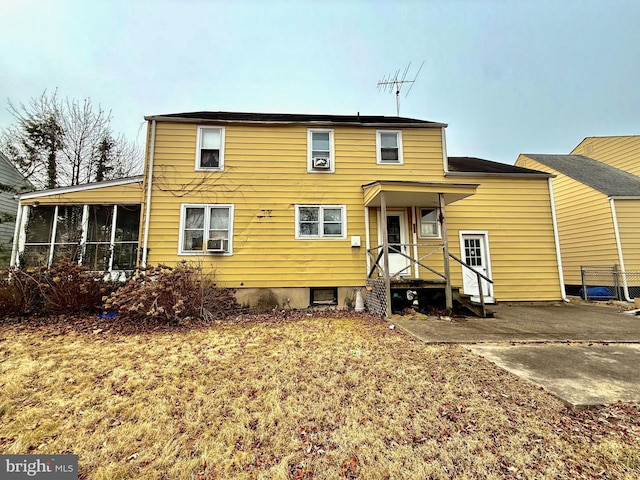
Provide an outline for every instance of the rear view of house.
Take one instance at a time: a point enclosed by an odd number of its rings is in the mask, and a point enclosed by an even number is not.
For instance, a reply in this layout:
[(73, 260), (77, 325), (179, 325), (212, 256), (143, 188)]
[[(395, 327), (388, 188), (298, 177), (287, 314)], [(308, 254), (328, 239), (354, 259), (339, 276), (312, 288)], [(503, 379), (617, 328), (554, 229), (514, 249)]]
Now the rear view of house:
[[(194, 112), (148, 116), (147, 153), (143, 178), (21, 197), (23, 236), (16, 246), (16, 259), (30, 258), (29, 249), (42, 243), (40, 261), (53, 261), (65, 252), (55, 222), (62, 222), (60, 212), (76, 208), (76, 235), (70, 243), (77, 245), (76, 260), (109, 270), (128, 270), (133, 262), (121, 262), (115, 252), (120, 241), (118, 219), (124, 213), (139, 207), (139, 232), (134, 236), (137, 264), (197, 262), (214, 272), (219, 285), (235, 288), (240, 301), (249, 305), (269, 290), (283, 306), (344, 305), (354, 300), (355, 291), (368, 286), (369, 302), (383, 313), (391, 311), (391, 289), (406, 293), (407, 288), (442, 288), (448, 307), (459, 292), (477, 301), (559, 300), (564, 297), (548, 173), (474, 158), (446, 156), (445, 124), (403, 117), (240, 113), (232, 112)], [(32, 221), (45, 207), (52, 211), (48, 229), (34, 242)], [(98, 243), (110, 260), (94, 263)], [(99, 208), (113, 209), (111, 216)]]

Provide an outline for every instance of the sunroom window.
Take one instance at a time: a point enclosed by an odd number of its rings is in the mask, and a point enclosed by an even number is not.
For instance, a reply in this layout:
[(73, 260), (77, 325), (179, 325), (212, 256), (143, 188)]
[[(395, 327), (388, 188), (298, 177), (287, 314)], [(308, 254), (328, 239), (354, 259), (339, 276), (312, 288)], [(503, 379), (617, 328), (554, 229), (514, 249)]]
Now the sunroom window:
[(140, 205), (59, 205), (55, 206), (37, 206), (29, 207), (28, 221), (25, 227), (25, 241), (20, 256), (19, 263), (21, 267), (46, 266), (65, 258), (75, 262), (80, 262), (95, 271), (132, 270), (136, 266), (140, 212)]

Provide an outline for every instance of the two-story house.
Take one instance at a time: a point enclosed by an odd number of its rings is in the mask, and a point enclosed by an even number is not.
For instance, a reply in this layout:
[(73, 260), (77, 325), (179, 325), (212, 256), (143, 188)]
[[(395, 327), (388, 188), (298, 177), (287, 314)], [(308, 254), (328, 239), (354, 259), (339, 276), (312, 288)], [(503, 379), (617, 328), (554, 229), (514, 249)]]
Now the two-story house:
[(446, 151), (445, 124), (402, 117), (241, 113), (225, 112), (196, 112), (149, 116), (145, 169), (142, 177), (22, 195), (20, 215), (22, 231), (13, 259), (24, 264), (53, 261), (66, 254), (99, 270), (126, 270), (137, 264), (175, 264), (183, 260), (198, 262), (214, 272), (219, 285), (235, 288), (240, 302), (250, 304), (268, 290), (284, 304), (295, 308), (326, 304), (344, 305), (357, 289), (367, 288), (370, 307), (389, 312), (392, 288), (411, 287), (440, 286), (445, 292), (447, 306), (451, 306), (453, 286), (480, 301), (558, 300), (564, 297), (550, 178), (547, 173), (469, 157), (448, 158)]

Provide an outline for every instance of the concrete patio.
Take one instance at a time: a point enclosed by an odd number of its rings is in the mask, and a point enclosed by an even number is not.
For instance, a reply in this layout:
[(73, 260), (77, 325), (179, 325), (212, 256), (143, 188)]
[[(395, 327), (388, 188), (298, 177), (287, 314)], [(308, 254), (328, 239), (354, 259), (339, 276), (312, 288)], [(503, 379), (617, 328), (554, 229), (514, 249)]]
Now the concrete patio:
[(584, 407), (618, 402), (640, 402), (640, 316), (622, 314), (615, 308), (595, 305), (557, 302), (548, 304), (520, 303), (507, 303), (490, 306), (496, 318), (455, 318), (448, 320), (429, 317), (393, 317), (392, 322), (407, 333), (428, 344), (462, 344), (471, 351), (495, 363), (501, 367), (553, 393), (571, 406)]

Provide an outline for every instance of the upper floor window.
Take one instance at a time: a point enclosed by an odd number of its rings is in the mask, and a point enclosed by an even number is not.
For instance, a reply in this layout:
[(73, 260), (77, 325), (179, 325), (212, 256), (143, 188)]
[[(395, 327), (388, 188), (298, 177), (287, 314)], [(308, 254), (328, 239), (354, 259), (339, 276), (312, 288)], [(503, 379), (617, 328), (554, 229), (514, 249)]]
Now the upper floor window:
[(296, 238), (300, 239), (309, 238), (326, 238), (328, 237), (341, 238), (346, 238), (346, 218), (344, 205), (296, 205)]
[(222, 205), (218, 204), (202, 205), (182, 204), (180, 238), (179, 254), (194, 254), (211, 253), (232, 254), (233, 221), (233, 205)]
[(438, 209), (432, 208), (419, 208), (420, 230), (420, 237), (422, 238), (439, 237), (440, 235), (438, 217)]
[(403, 164), (402, 145), (402, 138), (401, 131), (393, 131), (386, 130), (382, 131), (377, 131), (377, 164)]
[(197, 170), (222, 170), (224, 163), (224, 127), (209, 127), (199, 126), (197, 133), (196, 169)]
[(334, 163), (333, 130), (327, 129), (308, 129), (308, 172), (329, 173), (334, 172)]

